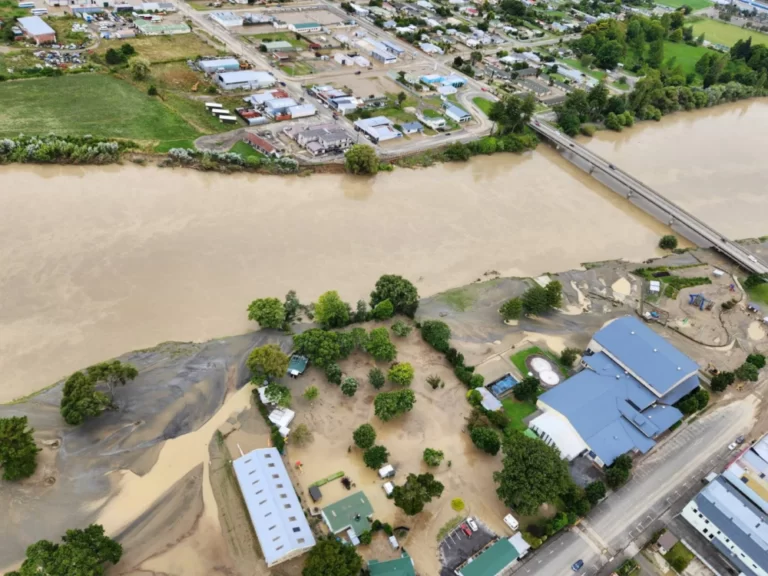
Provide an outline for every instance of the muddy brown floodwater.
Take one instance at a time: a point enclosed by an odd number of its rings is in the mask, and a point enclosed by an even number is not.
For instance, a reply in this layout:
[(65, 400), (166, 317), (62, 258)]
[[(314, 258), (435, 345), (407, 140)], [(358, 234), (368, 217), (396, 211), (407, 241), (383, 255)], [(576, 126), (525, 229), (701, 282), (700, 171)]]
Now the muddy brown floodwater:
[(765, 186), (768, 170), (762, 144), (762, 136), (768, 128), (768, 100), (756, 99), (690, 112), (682, 112), (665, 117), (659, 122), (643, 122), (621, 133), (601, 131), (593, 139), (584, 141), (589, 148), (652, 187), (729, 237), (739, 239), (768, 235), (768, 192)]
[(560, 158), (554, 151), (545, 146), (525, 156), (499, 155), (419, 170), (398, 170), (369, 179), (323, 174), (306, 178), (214, 174), (129, 165), (99, 168), (10, 166), (0, 169), (0, 369), (4, 377), (0, 402), (26, 395), (94, 362), (169, 340), (202, 340), (249, 330), (245, 310), (250, 299), (295, 290), (306, 302), (333, 288), (349, 301), (365, 298), (381, 273), (398, 273), (414, 280), (423, 296), (470, 282), (492, 269), (506, 275), (531, 275), (572, 268), (581, 263), (622, 257), (639, 261), (653, 255), (656, 241), (667, 229)]

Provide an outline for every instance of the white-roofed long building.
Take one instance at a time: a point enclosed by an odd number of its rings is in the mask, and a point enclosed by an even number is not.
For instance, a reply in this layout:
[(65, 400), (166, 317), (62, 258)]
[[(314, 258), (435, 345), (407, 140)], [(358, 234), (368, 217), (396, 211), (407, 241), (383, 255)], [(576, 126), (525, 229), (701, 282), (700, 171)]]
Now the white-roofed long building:
[(225, 90), (244, 89), (259, 89), (274, 86), (276, 82), (274, 77), (269, 72), (249, 70), (240, 70), (238, 71), (217, 73), (215, 77), (218, 84)]
[(301, 555), (315, 545), (315, 540), (278, 450), (274, 448), (256, 449), (233, 461), (234, 470), (254, 528), (258, 538), (267, 566), (271, 567), (282, 562)]

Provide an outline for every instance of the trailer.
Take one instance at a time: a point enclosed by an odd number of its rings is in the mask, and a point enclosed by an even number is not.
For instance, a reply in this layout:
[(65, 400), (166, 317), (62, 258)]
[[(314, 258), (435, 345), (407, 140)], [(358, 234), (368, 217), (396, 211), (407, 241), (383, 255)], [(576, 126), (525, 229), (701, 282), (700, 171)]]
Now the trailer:
[(205, 106), (208, 111), (211, 111), (215, 109), (223, 109), (223, 107), (221, 104), (213, 102), (207, 102), (206, 101)]
[(212, 108), (211, 111), (212, 115), (217, 116), (227, 115), (231, 115), (231, 113), (229, 110), (222, 108)]
[(237, 118), (236, 116), (226, 115), (220, 115), (219, 118), (220, 122), (225, 123), (232, 124), (237, 122)]
[(35, 8), (35, 4), (36, 3), (27, 1), (28, 2), (19, 2), (18, 4), (18, 8), (23, 9), (33, 9)]

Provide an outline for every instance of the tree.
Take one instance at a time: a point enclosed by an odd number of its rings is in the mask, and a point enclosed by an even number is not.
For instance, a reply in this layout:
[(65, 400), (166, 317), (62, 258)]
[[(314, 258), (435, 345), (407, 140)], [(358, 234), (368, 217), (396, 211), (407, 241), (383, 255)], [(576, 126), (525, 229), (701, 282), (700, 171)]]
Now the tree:
[(302, 423), (293, 429), (290, 435), (291, 442), (298, 446), (303, 446), (313, 441), (313, 434), (306, 424)]
[[(590, 503), (586, 497), (585, 492), (583, 489), (574, 483), (571, 483), (564, 493), (560, 496), (565, 508), (569, 515), (574, 515), (577, 517), (583, 517), (590, 511)], [(553, 526), (556, 530), (560, 529)]]
[(501, 100), (494, 102), (488, 115), (489, 119), (497, 123), (498, 133), (502, 135), (512, 133), (520, 133), (524, 131), (536, 107), (536, 103), (531, 94), (522, 98), (514, 95), (507, 95)]
[(606, 493), (606, 488), (602, 481), (595, 481), (588, 484), (585, 488), (585, 494), (587, 499), (593, 507), (599, 502), (599, 501), (605, 497)]
[(266, 387), (265, 395), (269, 402), (276, 404), (280, 407), (285, 408), (290, 407), (292, 399), (291, 392), (289, 388), (274, 382), (269, 382)]
[(393, 497), (395, 505), (400, 508), (408, 515), (414, 515), (420, 513), (423, 509), (425, 504), (429, 503), (434, 498), (438, 498), (442, 495), (444, 488), (443, 484), (436, 480), (432, 474), (427, 473), (419, 475), (409, 474), (404, 485), (395, 487), (393, 493)]
[(412, 330), (412, 326), (409, 325), (401, 321), (396, 321), (391, 327), (392, 332), (399, 337), (406, 337), (410, 334)]
[(353, 433), (353, 439), (355, 444), (360, 448), (365, 450), (374, 446), (376, 438), (376, 432), (372, 425), (367, 423), (358, 427)]
[(620, 132), (623, 128), (623, 127), (618, 118), (616, 114), (611, 111), (607, 116), (604, 123), (607, 129), (616, 131)]
[(129, 381), (133, 381), (138, 375), (138, 370), (133, 366), (129, 364), (123, 364), (118, 359), (106, 362), (100, 363), (87, 368), (86, 372), (88, 377), (93, 380), (95, 386), (101, 383), (106, 383), (109, 391), (111, 401), (114, 397), (114, 390), (117, 385), (123, 386)]
[(329, 382), (337, 385), (341, 385), (342, 375), (342, 371), (339, 365), (334, 363), (328, 365), (325, 369), (325, 373), (326, 377)]
[(7, 576), (102, 576), (105, 571), (104, 563), (117, 564), (122, 556), (122, 546), (104, 534), (103, 526), (93, 523), (85, 529), (68, 530), (62, 538), (62, 544), (55, 544), (46, 540), (40, 540), (26, 549), (26, 557), (19, 570), (5, 574)]
[(374, 318), (378, 320), (384, 320), (390, 318), (394, 315), (394, 307), (391, 302), (387, 299), (377, 304), (373, 309), (372, 313)]
[(501, 307), (499, 311), (504, 321), (516, 320), (519, 319), (522, 314), (522, 301), (518, 296), (505, 302)]
[(430, 344), (432, 347), (441, 352), (446, 353), (450, 347), (449, 342), (451, 335), (451, 331), (447, 324), (441, 321), (433, 320), (427, 320), (421, 324), (421, 333), (423, 340)]
[(496, 455), (501, 447), (501, 442), (499, 437), (495, 430), (485, 427), (474, 427), (470, 434), (471, 439), (475, 446), (487, 453), (492, 455)]
[(388, 378), (393, 383), (403, 386), (410, 386), (414, 377), (414, 367), (409, 363), (405, 362), (403, 363), (399, 363), (389, 369)]
[(666, 250), (673, 250), (678, 247), (678, 242), (677, 238), (673, 235), (665, 235), (660, 239), (659, 243), (659, 247)]
[(625, 483), (629, 478), (632, 465), (632, 459), (627, 453), (616, 458), (612, 464), (607, 468), (605, 474), (606, 482), (611, 489), (616, 489)]
[(146, 58), (136, 57), (130, 60), (129, 67), (130, 72), (134, 80), (141, 81), (149, 77), (150, 73), (150, 62)]
[(129, 57), (135, 55), (136, 51), (134, 47), (129, 43), (125, 43), (120, 46), (120, 51), (125, 57)]
[(356, 310), (353, 321), (358, 323), (365, 322), (368, 318), (368, 310), (367, 303), (363, 300), (359, 300), (356, 305)]
[(560, 360), (562, 364), (568, 367), (572, 367), (580, 353), (580, 350), (575, 348), (565, 348), (562, 352), (560, 356)]
[(397, 354), (397, 350), (390, 340), (388, 331), (385, 327), (381, 327), (372, 330), (369, 335), (365, 349), (375, 360), (390, 362), (396, 358)]
[(370, 305), (374, 307), (381, 302), (388, 299), (394, 307), (395, 313), (404, 315), (412, 318), (417, 310), (419, 297), (416, 287), (409, 281), (398, 275), (383, 275), (376, 282), (374, 291), (370, 295), (371, 300)]
[(402, 108), (404, 103), (407, 99), (407, 95), (403, 92), (402, 91), (398, 93), (397, 98), (398, 108)]
[(311, 402), (317, 399), (319, 395), (319, 389), (315, 386), (310, 386), (304, 391), (303, 395), (305, 399)]
[(105, 54), (105, 60), (107, 64), (111, 66), (118, 65), (124, 63), (126, 59), (124, 55), (119, 51), (113, 48), (109, 48)]
[(669, 36), (670, 41), (675, 43), (679, 43), (683, 42), (684, 33), (683, 29), (678, 28), (671, 32)]
[(470, 55), (471, 62), (474, 63), (480, 62), (483, 58), (482, 52), (478, 51), (472, 51)]
[(550, 308), (559, 308), (562, 304), (562, 285), (558, 280), (553, 280), (548, 283), (545, 288), (547, 295), (547, 303)]
[(383, 387), (385, 383), (385, 377), (382, 371), (379, 368), (375, 367), (370, 370), (368, 374), (368, 378), (370, 383), (375, 389), (379, 389)]
[(534, 403), (537, 399), (540, 386), (538, 378), (533, 376), (527, 376), (513, 388), (513, 393), (516, 399), (521, 401)]
[(523, 309), (526, 314), (539, 316), (547, 312), (550, 308), (549, 304), (550, 298), (548, 291), (543, 287), (537, 284), (530, 288), (523, 294), (522, 299)]
[(302, 308), (302, 306), (294, 290), (290, 290), (286, 295), (284, 304), (285, 318), (285, 322), (288, 323), (292, 322), (297, 317), (298, 313)]
[(755, 365), (748, 362), (746, 362), (736, 369), (735, 374), (736, 378), (743, 381), (750, 381), (754, 382), (757, 381), (759, 373), (758, 369)]
[(375, 445), (365, 450), (363, 455), (363, 459), (366, 466), (372, 469), (377, 470), (381, 468), (388, 460), (389, 452), (384, 446)]
[(36, 457), (40, 449), (36, 447), (33, 435), (35, 429), (27, 428), (27, 416), (20, 417), (0, 418), (0, 466), (3, 470), (3, 479), (7, 481), (14, 481), (29, 477), (34, 473), (37, 467)]
[(246, 363), (253, 376), (254, 382), (258, 383), (264, 380), (270, 381), (283, 376), (287, 373), (289, 362), (289, 357), (283, 353), (280, 347), (275, 344), (269, 344), (256, 348), (251, 352)]
[(286, 323), (286, 311), (284, 305), (276, 298), (263, 298), (252, 301), (248, 308), (248, 319), (252, 321), (258, 322), (261, 328), (268, 328), (279, 329)]
[(320, 296), (314, 310), (316, 321), (325, 328), (337, 328), (346, 326), (349, 322), (349, 307), (340, 297), (336, 291), (328, 291)]
[(345, 168), (347, 172), (357, 175), (372, 175), (378, 173), (379, 161), (375, 151), (371, 146), (364, 144), (355, 144), (350, 147), (345, 154)]
[(693, 395), (697, 402), (697, 406), (698, 410), (703, 410), (709, 404), (710, 395), (708, 391), (702, 388), (697, 389)]
[(443, 451), (438, 450), (430, 448), (426, 448), (423, 453), (423, 459), (426, 464), (431, 467), (439, 466), (443, 459), (444, 459), (444, 455)]
[(149, 86), (147, 90), (147, 94), (150, 96), (156, 96), (158, 95), (158, 91), (155, 85), (154, 86), (153, 84)]
[(374, 412), (377, 417), (386, 422), (399, 415), (410, 411), (413, 407), (415, 403), (415, 393), (410, 389), (402, 389), (389, 392), (379, 393), (374, 400)]
[(725, 390), (727, 386), (732, 385), (735, 381), (735, 374), (731, 372), (720, 372), (711, 379), (710, 386), (713, 391), (717, 392), (721, 392)]
[(95, 381), (82, 372), (76, 372), (69, 377), (64, 385), (60, 408), (60, 412), (66, 423), (72, 425), (79, 425), (88, 417), (97, 416), (112, 403), (104, 393), (95, 390)]
[(623, 54), (622, 45), (616, 40), (610, 40), (606, 42), (598, 49), (595, 62), (597, 66), (603, 69), (611, 70), (617, 66), (621, 59)]
[(755, 353), (756, 354), (751, 354), (747, 356), (746, 362), (753, 364), (756, 368), (761, 369), (766, 366), (766, 358), (763, 354), (759, 354)]
[(293, 336), (296, 353), (308, 357), (313, 363), (322, 368), (326, 368), (330, 364), (335, 363), (340, 357), (340, 349), (338, 341), (338, 333), (326, 331), (319, 329), (311, 329)]
[(341, 385), (341, 390), (344, 395), (350, 397), (354, 396), (358, 388), (358, 381), (352, 377), (348, 377), (344, 379)]
[(460, 512), (465, 508), (465, 504), (462, 498), (455, 498), (451, 500), (451, 507), (454, 511), (459, 512)]
[(344, 359), (348, 357), (356, 348), (356, 340), (354, 335), (350, 332), (338, 332), (337, 340), (339, 345), (339, 353), (340, 359)]
[(663, 38), (660, 38), (650, 43), (647, 60), (649, 67), (656, 69), (660, 68), (664, 59), (664, 42)]
[(504, 503), (523, 515), (534, 515), (542, 503), (554, 501), (571, 483), (567, 464), (556, 449), (535, 438), (530, 438), (519, 432), (513, 432), (506, 440), (503, 448), (504, 454), (502, 470), (494, 473), (494, 480), (497, 484), (497, 494)]
[(301, 576), (326, 576), (330, 574), (337, 576), (358, 576), (363, 566), (362, 557), (358, 554), (353, 546), (349, 546), (336, 539), (333, 534), (327, 537), (318, 539), (316, 545), (309, 551)]

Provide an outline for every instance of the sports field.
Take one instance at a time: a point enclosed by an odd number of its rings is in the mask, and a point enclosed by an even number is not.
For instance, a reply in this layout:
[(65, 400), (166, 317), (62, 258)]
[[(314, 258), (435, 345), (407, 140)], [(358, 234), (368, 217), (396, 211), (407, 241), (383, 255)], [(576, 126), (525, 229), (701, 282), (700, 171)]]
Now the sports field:
[(705, 40), (710, 42), (727, 46), (732, 46), (740, 39), (746, 40), (747, 38), (752, 37), (752, 44), (768, 44), (768, 35), (752, 30), (746, 29), (730, 24), (710, 19), (702, 19), (697, 21), (693, 22), (694, 35), (698, 37), (702, 32), (705, 36)]
[(690, 6), (694, 10), (698, 10), (706, 8), (714, 4), (709, 0), (657, 0), (657, 4), (668, 6), (674, 8), (679, 8), (685, 5)]
[(58, 77), (2, 82), (0, 86), (0, 136), (16, 136), (20, 133), (34, 134), (91, 135), (101, 137), (162, 141), (195, 138), (201, 134), (157, 98), (149, 97), (127, 82), (106, 75), (96, 74), (78, 74)]

